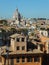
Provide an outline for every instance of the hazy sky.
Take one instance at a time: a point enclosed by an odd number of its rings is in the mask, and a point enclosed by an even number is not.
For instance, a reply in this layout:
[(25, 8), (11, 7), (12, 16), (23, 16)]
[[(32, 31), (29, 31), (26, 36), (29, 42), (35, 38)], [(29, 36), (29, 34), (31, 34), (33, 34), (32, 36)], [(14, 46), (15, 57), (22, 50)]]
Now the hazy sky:
[(15, 12), (16, 8), (18, 8), (20, 13), (25, 17), (34, 17), (32, 18), (36, 17), (36, 18), (40, 17), (44, 17), (49, 18), (49, 0), (0, 0), (0, 17), (4, 17), (8, 18), (12, 17), (14, 12)]

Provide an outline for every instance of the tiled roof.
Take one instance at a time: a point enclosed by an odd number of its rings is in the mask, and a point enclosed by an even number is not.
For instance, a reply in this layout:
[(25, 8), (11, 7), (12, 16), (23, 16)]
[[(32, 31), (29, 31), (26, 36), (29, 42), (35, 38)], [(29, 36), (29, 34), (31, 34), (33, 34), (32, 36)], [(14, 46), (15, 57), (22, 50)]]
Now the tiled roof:
[(26, 37), (24, 35), (18, 34), (17, 33), (10, 36), (11, 38), (20, 37)]
[(40, 42), (44, 42), (49, 41), (49, 38), (44, 36), (41, 36), (40, 40), (42, 41)]

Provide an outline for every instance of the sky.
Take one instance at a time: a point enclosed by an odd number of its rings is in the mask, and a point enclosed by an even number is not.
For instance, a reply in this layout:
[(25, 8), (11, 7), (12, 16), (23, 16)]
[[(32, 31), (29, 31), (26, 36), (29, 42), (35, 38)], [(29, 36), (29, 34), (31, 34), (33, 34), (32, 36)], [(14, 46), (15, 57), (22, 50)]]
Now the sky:
[(49, 0), (0, 0), (0, 18), (12, 18), (13, 14), (17, 8), (18, 8), (18, 9), (21, 14), (22, 15), (27, 18), (41, 18), (39, 17), (44, 18), (49, 18)]

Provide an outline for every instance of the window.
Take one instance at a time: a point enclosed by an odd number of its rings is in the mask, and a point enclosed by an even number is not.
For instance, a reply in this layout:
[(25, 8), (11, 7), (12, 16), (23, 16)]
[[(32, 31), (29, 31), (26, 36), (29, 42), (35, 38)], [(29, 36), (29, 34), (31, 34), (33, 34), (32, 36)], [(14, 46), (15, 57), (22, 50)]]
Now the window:
[(0, 62), (2, 62), (2, 58), (0, 56)]
[(21, 47), (17, 46), (17, 50), (21, 49), (19, 48)]
[(25, 62), (25, 57), (22, 57), (22, 62)]
[(23, 46), (22, 49), (23, 51), (25, 48), (25, 46)]
[(49, 48), (49, 42), (48, 44), (48, 50)]
[(43, 35), (43, 32), (40, 33)]
[(18, 56), (16, 59), (16, 62), (20, 62), (20, 58)]
[[(15, 59), (11, 58), (11, 65), (14, 65), (14, 60)], [(7, 58), (7, 60), (8, 60), (8, 59)]]
[(43, 46), (44, 45), (40, 44), (40, 50), (43, 51)]
[(27, 62), (32, 62), (32, 57), (27, 57)]
[(48, 44), (48, 53), (49, 51), (49, 42)]
[(18, 42), (21, 40), (18, 38), (15, 40)]
[(35, 57), (34, 60), (34, 62), (39, 62), (40, 60), (40, 58), (39, 57)]
[(24, 42), (24, 38), (22, 38), (21, 41)]

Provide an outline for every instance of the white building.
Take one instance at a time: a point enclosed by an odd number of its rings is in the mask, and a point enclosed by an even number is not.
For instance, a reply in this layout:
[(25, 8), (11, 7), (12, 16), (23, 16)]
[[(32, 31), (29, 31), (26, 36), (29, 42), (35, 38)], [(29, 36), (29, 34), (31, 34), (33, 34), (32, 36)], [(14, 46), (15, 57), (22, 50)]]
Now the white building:
[(48, 36), (48, 32), (45, 30), (41, 30), (39, 31), (40, 35), (46, 36), (47, 37)]

